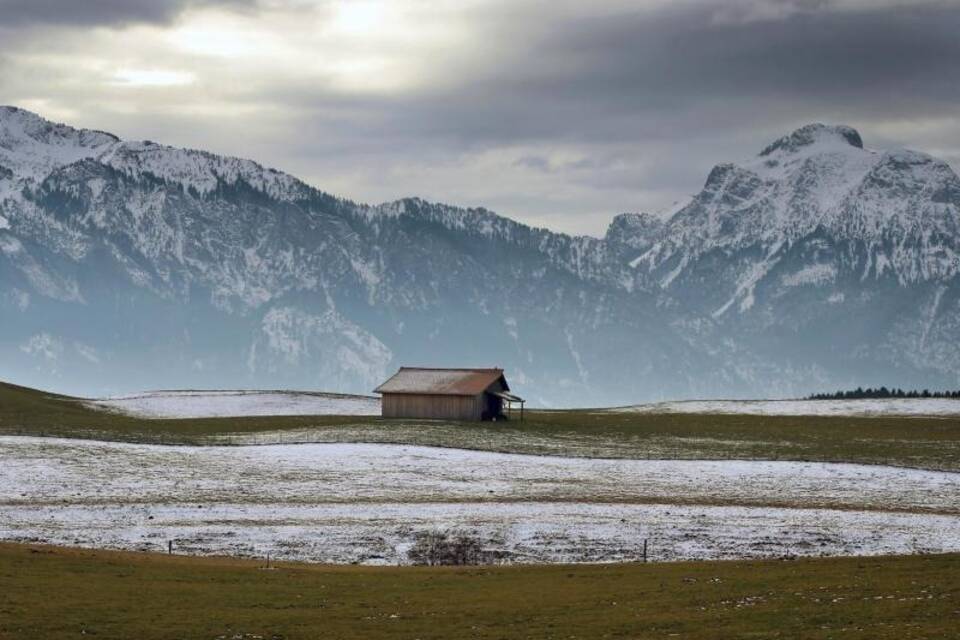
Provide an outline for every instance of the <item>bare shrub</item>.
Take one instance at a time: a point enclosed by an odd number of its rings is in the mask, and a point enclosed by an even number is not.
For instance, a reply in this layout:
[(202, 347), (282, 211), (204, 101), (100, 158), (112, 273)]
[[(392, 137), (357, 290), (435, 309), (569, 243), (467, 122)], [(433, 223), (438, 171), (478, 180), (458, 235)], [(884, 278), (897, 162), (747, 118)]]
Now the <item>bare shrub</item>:
[(470, 565), (491, 564), (497, 559), (496, 554), (485, 550), (480, 539), (465, 532), (459, 531), (425, 531), (415, 534), (415, 543), (408, 552), (408, 557), (414, 564), (431, 566), (450, 565), (456, 566), (463, 565)]

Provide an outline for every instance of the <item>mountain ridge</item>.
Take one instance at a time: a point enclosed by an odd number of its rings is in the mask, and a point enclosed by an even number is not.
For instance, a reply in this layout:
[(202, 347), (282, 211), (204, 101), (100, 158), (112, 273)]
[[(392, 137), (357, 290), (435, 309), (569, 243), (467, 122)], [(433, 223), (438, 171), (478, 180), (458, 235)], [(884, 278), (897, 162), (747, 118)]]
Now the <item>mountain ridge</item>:
[[(957, 299), (958, 178), (946, 164), (914, 151), (872, 152), (853, 128), (811, 124), (775, 141), (746, 163), (716, 165), (702, 191), (664, 220), (647, 213), (615, 216), (604, 238), (568, 235), (528, 226), (481, 208), (458, 208), (411, 197), (371, 206), (332, 196), (289, 175), (248, 160), (142, 142), (60, 125), (23, 110), (0, 107), (0, 240), (0, 317), (10, 329), (0, 346), (18, 375), (66, 377), (90, 367), (103, 379), (86, 393), (118, 390), (117, 381), (155, 387), (207, 379), (238, 386), (289, 384), (366, 392), (391, 368), (401, 364), (481, 364), (506, 366), (517, 386), (544, 405), (564, 404), (573, 389), (588, 403), (618, 403), (667, 397), (788, 393), (849, 381), (885, 361), (906, 384), (956, 383), (960, 354), (944, 345), (960, 331), (946, 320)], [(885, 319), (853, 348), (855, 367), (836, 362), (833, 354), (794, 346), (864, 295), (874, 301), (854, 313), (861, 328), (878, 324), (866, 316), (882, 307)], [(158, 359), (155, 376), (132, 370), (146, 356)], [(898, 308), (911, 305), (934, 310), (913, 318)], [(83, 319), (82, 328), (57, 321), (64, 313)], [(923, 358), (909, 356), (919, 340)], [(792, 309), (802, 298), (804, 314)]]

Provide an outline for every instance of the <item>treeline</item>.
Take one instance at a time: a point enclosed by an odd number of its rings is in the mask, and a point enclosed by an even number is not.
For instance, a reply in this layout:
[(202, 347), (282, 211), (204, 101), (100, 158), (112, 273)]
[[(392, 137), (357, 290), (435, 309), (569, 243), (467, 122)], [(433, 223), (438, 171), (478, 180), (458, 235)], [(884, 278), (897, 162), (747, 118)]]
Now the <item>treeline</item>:
[(872, 399), (897, 398), (937, 398), (960, 399), (960, 390), (931, 391), (925, 388), (921, 391), (913, 390), (908, 391), (898, 388), (889, 389), (883, 386), (875, 389), (871, 388), (863, 389), (862, 387), (849, 391), (839, 391), (832, 393), (820, 393), (809, 395), (807, 399), (814, 400)]

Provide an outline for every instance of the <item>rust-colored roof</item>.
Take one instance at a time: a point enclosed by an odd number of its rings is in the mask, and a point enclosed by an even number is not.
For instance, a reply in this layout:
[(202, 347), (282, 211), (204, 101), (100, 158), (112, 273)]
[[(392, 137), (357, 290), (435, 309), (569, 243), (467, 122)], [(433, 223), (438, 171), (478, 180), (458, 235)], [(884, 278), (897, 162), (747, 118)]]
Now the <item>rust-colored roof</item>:
[[(397, 373), (373, 391), (379, 393), (474, 396), (481, 393), (503, 377), (503, 369), (453, 369), (401, 367)], [(504, 378), (503, 383), (504, 389), (509, 390)]]

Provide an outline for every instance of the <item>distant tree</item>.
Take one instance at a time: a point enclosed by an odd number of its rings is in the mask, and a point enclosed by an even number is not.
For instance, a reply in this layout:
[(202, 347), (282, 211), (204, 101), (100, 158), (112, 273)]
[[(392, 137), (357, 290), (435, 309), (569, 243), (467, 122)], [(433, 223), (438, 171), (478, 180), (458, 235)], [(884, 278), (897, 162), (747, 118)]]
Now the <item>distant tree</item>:
[(901, 388), (889, 388), (882, 386), (876, 389), (871, 387), (866, 388), (858, 387), (854, 390), (838, 391), (830, 393), (821, 392), (809, 395), (806, 399), (813, 400), (863, 399), (906, 398), (914, 399), (919, 398), (960, 399), (960, 390), (939, 390), (931, 391), (925, 388), (921, 391), (913, 390), (905, 391)]

